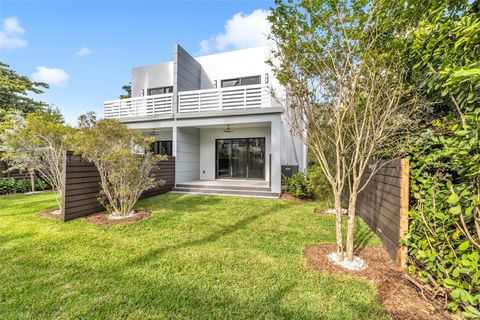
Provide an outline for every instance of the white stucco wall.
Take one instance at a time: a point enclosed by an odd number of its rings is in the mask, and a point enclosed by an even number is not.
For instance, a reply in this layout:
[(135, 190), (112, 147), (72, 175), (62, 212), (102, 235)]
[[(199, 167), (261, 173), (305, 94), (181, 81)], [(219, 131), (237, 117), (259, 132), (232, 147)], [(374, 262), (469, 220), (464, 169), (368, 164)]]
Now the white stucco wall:
[(150, 88), (173, 86), (173, 61), (165, 63), (138, 67), (132, 69), (132, 77), (131, 81), (132, 85), (132, 97), (138, 97), (142, 96), (141, 91), (143, 88), (145, 97), (147, 94), (147, 89)]
[(215, 180), (216, 160), (216, 153), (215, 146), (216, 144), (215, 139), (238, 138), (265, 138), (265, 150), (266, 154), (265, 165), (265, 177), (268, 182), (269, 178), (269, 162), (268, 158), (271, 151), (271, 138), (270, 140), (271, 133), (270, 126), (260, 127), (236, 128), (233, 124), (232, 128), (233, 132), (228, 133), (224, 132), (224, 128), (214, 128), (216, 129), (202, 128), (200, 131), (200, 180)]
[(206, 89), (213, 88), (214, 81), (217, 80), (217, 87), (221, 88), (221, 80), (233, 78), (260, 75), (261, 77), (261, 83), (265, 85), (265, 74), (268, 74), (268, 84), (278, 88), (278, 83), (273, 75), (270, 67), (265, 62), (270, 56), (271, 47), (267, 46), (258, 47), (232, 51), (215, 54), (196, 57), (194, 58), (202, 65), (201, 89)]
[(299, 166), (299, 170), (303, 171), (305, 168), (304, 159), (305, 161), (304, 151), (305, 153), (303, 142), (292, 134), (290, 131), (290, 127), (287, 120), (282, 117), (282, 126), (281, 124), (282, 132), (282, 148), (281, 152), (282, 154), (282, 165), (295, 165)]
[(200, 129), (190, 127), (186, 128), (182, 128), (176, 127), (174, 135), (175, 139), (173, 144), (174, 154), (176, 157), (176, 178), (175, 176), (176, 183), (199, 180), (200, 156)]

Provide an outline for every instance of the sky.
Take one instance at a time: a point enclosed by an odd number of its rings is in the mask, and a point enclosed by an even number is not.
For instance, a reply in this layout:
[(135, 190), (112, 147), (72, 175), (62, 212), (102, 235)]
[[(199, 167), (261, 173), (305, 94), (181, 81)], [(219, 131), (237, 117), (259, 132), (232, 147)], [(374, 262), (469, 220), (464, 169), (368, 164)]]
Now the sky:
[(194, 56), (245, 48), (267, 44), (268, 23), (266, 19), (269, 7), (273, 5), (273, 1), (109, 1), (12, 1), (0, 0), (0, 61), (7, 64), (19, 74), (27, 76), (33, 80), (47, 82), (50, 86), (44, 94), (34, 95), (36, 99), (59, 107), (67, 122), (75, 126), (79, 114), (92, 110), (103, 117), (103, 101), (116, 99), (123, 93), (121, 87), (130, 81), (132, 67), (165, 62), (173, 59), (173, 46), (177, 42)]

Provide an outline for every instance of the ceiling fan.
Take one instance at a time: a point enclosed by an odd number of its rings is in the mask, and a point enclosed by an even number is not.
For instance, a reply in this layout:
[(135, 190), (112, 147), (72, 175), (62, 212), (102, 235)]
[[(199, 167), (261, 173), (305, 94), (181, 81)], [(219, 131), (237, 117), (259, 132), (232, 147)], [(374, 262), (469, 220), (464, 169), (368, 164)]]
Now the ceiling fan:
[(229, 124), (227, 124), (227, 126), (225, 130), (223, 131), (227, 133), (233, 132), (233, 130), (231, 129)]

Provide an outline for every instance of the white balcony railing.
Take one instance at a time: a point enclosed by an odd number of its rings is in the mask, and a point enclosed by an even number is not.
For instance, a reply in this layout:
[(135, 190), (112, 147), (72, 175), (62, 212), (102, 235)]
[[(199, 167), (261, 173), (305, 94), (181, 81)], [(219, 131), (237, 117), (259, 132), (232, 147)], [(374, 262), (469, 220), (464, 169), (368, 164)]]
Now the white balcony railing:
[(114, 118), (116, 119), (142, 117), (149, 117), (167, 114), (172, 114), (172, 100), (173, 94), (169, 93), (167, 94), (163, 94), (132, 98), (108, 101), (104, 101), (104, 108), (105, 118)]
[(266, 86), (258, 85), (250, 85), (246, 86), (233, 87), (225, 88), (178, 92), (179, 113), (184, 113), (208, 111), (218, 111), (272, 107), (271, 94)]

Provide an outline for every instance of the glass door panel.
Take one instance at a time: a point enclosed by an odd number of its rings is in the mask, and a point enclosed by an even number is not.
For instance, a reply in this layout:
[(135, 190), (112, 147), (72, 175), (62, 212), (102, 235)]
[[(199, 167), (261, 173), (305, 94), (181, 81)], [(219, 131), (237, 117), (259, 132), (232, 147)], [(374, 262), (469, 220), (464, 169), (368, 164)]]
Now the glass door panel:
[(217, 153), (217, 178), (231, 178), (231, 166), (232, 144), (232, 139), (226, 139), (224, 140), (217, 140), (217, 147), (216, 145)]
[(248, 146), (247, 139), (232, 139), (232, 178), (247, 178), (247, 166)]
[(265, 138), (257, 138), (255, 139), (248, 139), (248, 178), (263, 179), (265, 172)]

